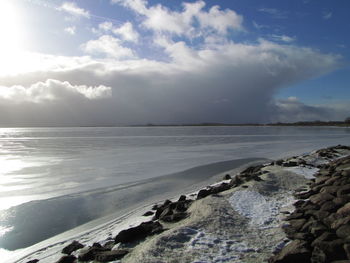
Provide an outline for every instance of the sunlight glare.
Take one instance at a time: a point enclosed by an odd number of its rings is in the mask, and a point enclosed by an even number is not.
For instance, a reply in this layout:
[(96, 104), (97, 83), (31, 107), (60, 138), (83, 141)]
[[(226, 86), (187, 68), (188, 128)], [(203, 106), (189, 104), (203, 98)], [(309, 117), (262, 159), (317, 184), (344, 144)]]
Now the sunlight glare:
[(15, 5), (15, 1), (7, 0), (0, 0), (0, 40), (0, 73), (11, 73), (10, 70), (11, 68), (15, 68), (15, 64), (22, 63), (18, 59), (20, 58), (20, 54), (23, 50), (23, 41), (21, 38), (21, 31), (19, 10)]

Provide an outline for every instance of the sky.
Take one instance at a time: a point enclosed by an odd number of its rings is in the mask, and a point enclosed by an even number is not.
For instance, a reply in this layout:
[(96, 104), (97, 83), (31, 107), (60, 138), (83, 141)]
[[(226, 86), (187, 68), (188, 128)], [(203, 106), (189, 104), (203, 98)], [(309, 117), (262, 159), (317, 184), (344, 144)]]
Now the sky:
[(90, 126), (147, 124), (234, 123), (258, 123), (326, 120), (343, 120), (350, 115), (350, 20), (348, 16), (350, 1), (346, 0), (226, 0), (197, 1), (159, 0), (0, 0), (0, 126)]

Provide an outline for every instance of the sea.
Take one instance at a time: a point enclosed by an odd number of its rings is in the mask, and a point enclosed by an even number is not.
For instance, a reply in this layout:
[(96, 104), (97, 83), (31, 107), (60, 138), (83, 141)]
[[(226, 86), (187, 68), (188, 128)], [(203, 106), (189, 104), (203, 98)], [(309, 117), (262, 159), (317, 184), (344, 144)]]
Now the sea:
[(124, 127), (4, 128), (0, 128), (0, 254), (8, 255), (13, 251), (29, 247), (63, 232), (107, 216), (120, 215), (145, 204), (190, 191), (213, 180), (213, 176), (254, 161), (261, 162), (306, 153), (321, 148), (341, 144), (350, 145), (350, 128), (335, 127), (214, 126), (178, 126), (176, 127)]

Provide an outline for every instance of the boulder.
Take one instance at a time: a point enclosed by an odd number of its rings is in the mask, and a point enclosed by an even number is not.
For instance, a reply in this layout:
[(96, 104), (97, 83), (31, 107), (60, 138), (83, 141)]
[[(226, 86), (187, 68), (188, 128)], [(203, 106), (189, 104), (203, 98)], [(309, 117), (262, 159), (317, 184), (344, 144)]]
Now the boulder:
[(322, 250), (318, 247), (317, 247), (313, 249), (311, 257), (311, 263), (324, 263), (328, 262), (325, 260), (327, 259), (326, 255), (323, 250)]
[(38, 259), (34, 259), (26, 262), (27, 263), (36, 263), (40, 261)]
[(96, 255), (101, 252), (108, 251), (107, 249), (95, 247), (91, 247), (87, 249), (83, 251), (82, 250), (78, 257), (79, 261), (83, 261), (83, 262), (87, 261), (91, 261), (95, 259)]
[(108, 262), (121, 259), (122, 258), (127, 254), (130, 252), (127, 250), (121, 249), (117, 249), (119, 250), (106, 251), (97, 253), (95, 257), (95, 261), (96, 260), (100, 262)]
[(71, 255), (66, 255), (68, 256), (64, 256), (59, 259), (56, 263), (72, 263), (76, 262), (76, 258), (77, 259), (75, 256)]
[(315, 204), (322, 205), (324, 202), (334, 199), (334, 196), (330, 194), (326, 193), (321, 193), (313, 195), (309, 198), (311, 202)]
[(228, 180), (232, 179), (231, 175), (230, 174), (226, 174), (223, 178), (224, 180)]
[(350, 202), (346, 204), (345, 205), (338, 209), (336, 213), (341, 216), (346, 217), (344, 216), (349, 216), (350, 214)]
[(197, 200), (200, 199), (204, 198), (210, 195), (211, 194), (212, 194), (211, 190), (209, 189), (202, 189), (198, 192), (197, 196)]
[(186, 201), (186, 197), (187, 198), (185, 195), (181, 195), (178, 200), (177, 202), (181, 202)]
[(315, 247), (317, 247), (323, 251), (326, 255), (327, 257), (327, 261), (325, 262), (332, 262), (330, 261), (341, 260), (346, 259), (346, 255), (343, 247), (344, 243), (345, 242), (341, 239), (335, 239), (337, 240), (319, 242)]
[(337, 192), (337, 196), (339, 197), (345, 195), (350, 194), (350, 184), (348, 184), (346, 185), (340, 186), (338, 191)]
[(154, 215), (154, 212), (150, 211), (147, 211), (147, 212), (142, 215), (145, 216), (149, 216)]
[(70, 244), (62, 249), (62, 253), (65, 254), (69, 255), (73, 252), (84, 247), (84, 245), (83, 245), (77, 241), (76, 240), (74, 241)]
[(303, 263), (308, 263), (310, 262), (311, 252), (307, 245), (308, 244), (304, 241), (298, 240), (294, 240), (288, 244), (275, 256), (268, 261), (271, 263), (296, 263), (294, 262)]
[(350, 259), (350, 244), (345, 244), (344, 243), (343, 248), (346, 254), (348, 259)]
[(336, 231), (337, 236), (340, 238), (346, 239), (350, 239), (350, 225), (348, 224), (344, 224), (346, 225), (341, 225)]
[(115, 243), (128, 243), (138, 241), (138, 240), (146, 238), (148, 236), (159, 233), (163, 231), (163, 227), (159, 222), (149, 221), (148, 222), (144, 222), (137, 226), (124, 230), (121, 231), (115, 238)]
[(331, 213), (337, 211), (337, 210), (339, 207), (340, 206), (336, 204), (332, 201), (325, 201), (327, 202), (323, 203), (320, 209), (322, 211), (326, 211)]

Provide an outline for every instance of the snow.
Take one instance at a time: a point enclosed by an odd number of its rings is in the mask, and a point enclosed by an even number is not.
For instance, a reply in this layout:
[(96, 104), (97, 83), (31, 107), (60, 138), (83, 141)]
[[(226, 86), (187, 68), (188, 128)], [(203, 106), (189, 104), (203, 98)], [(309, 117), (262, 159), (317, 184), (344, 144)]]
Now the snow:
[(258, 226), (266, 226), (274, 220), (279, 213), (280, 202), (277, 200), (268, 200), (267, 198), (256, 191), (246, 190), (241, 190), (233, 193), (229, 199), (228, 199), (233, 208), (240, 214), (250, 219), (250, 224)]
[[(199, 255), (192, 263), (210, 263), (239, 262), (239, 253), (255, 252), (256, 249), (248, 247), (244, 242), (240, 242), (236, 240), (232, 240), (209, 234), (204, 231), (193, 229), (188, 229), (189, 233), (195, 234), (188, 243), (187, 250), (192, 252), (197, 250)], [(215, 250), (215, 253), (212, 251)]]
[(320, 170), (318, 168), (306, 167), (298, 166), (296, 167), (292, 167), (284, 168), (285, 171), (289, 171), (303, 176), (307, 179), (311, 179), (315, 178), (315, 174)]

